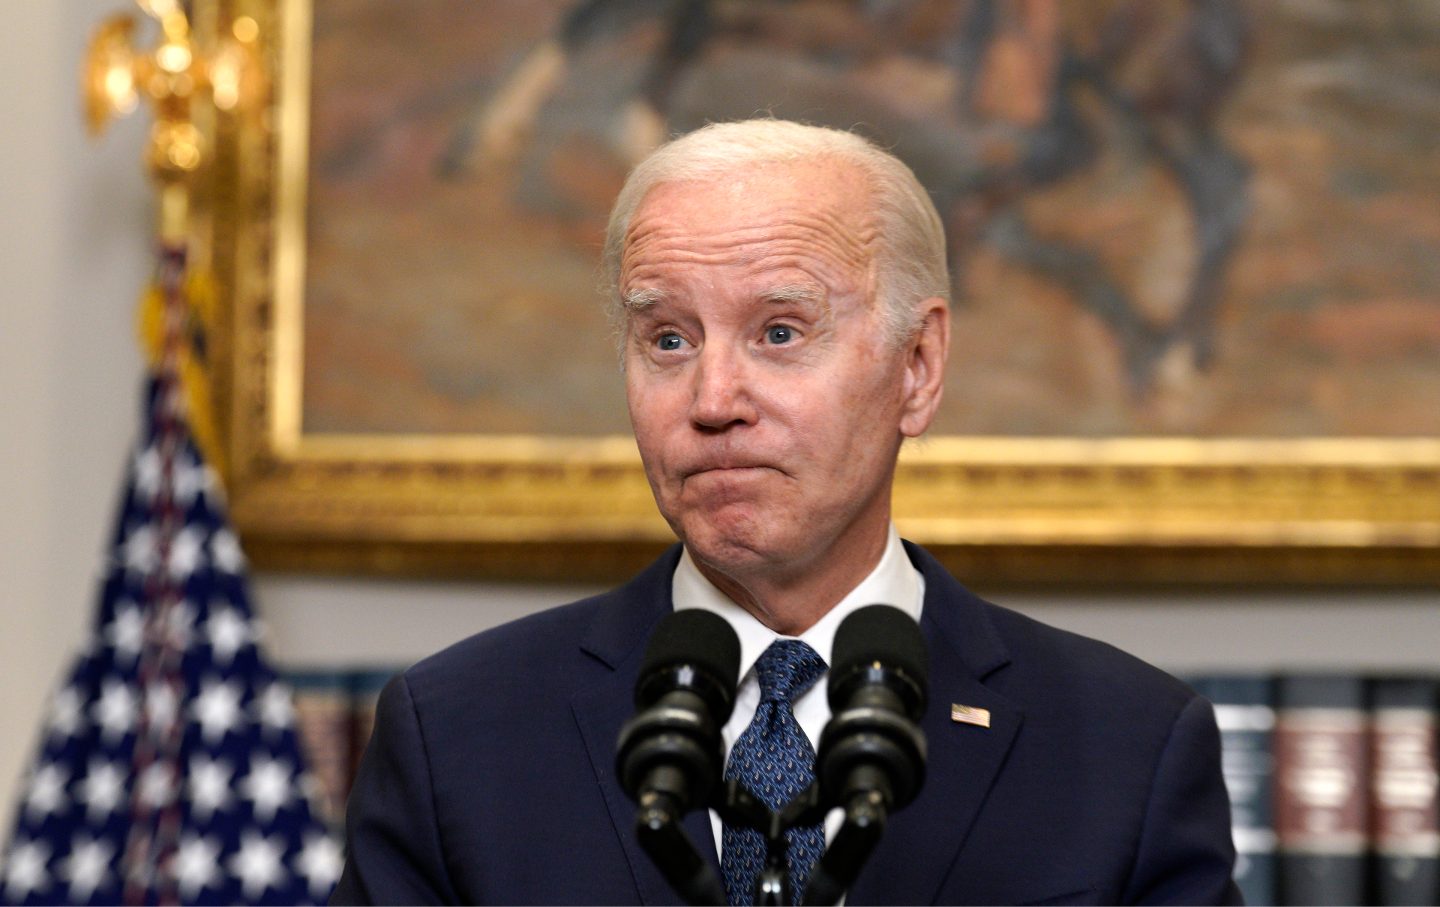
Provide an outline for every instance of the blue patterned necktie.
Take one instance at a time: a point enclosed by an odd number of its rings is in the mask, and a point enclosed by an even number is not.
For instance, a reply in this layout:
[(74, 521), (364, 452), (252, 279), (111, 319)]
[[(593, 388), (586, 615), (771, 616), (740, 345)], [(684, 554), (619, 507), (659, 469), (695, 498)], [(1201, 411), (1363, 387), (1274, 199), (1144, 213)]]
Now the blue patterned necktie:
[[(827, 669), (824, 660), (806, 643), (791, 638), (774, 641), (755, 664), (762, 697), (753, 719), (734, 744), (723, 777), (738, 780), (772, 809), (780, 809), (814, 781), (815, 752), (792, 712), (792, 702), (810, 688)], [(755, 881), (766, 861), (765, 838), (759, 831), (725, 824), (722, 836), (722, 869), (730, 905), (747, 905), (753, 902)], [(812, 869), (825, 847), (823, 826), (819, 823), (787, 831), (787, 865), (793, 900), (797, 904)]]

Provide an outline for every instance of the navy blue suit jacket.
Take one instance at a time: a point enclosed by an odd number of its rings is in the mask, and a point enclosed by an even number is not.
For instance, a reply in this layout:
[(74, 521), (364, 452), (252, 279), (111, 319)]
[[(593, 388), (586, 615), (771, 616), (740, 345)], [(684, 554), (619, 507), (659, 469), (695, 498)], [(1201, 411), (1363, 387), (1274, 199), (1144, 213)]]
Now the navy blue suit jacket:
[[(1238, 903), (1230, 878), (1233, 854), (1216, 728), (1210, 706), (1182, 683), (1107, 645), (1046, 626), (972, 596), (923, 550), (907, 543), (907, 552), (926, 580), (922, 627), (931, 659), (930, 702), (923, 721), (929, 749), (927, 779), (917, 801), (895, 814), (846, 903)], [(671, 610), (671, 580), (679, 546), (622, 588), (479, 634), (414, 666), (389, 684), (380, 699), (377, 725), (348, 806), (348, 861), (333, 900), (337, 903), (676, 903), (676, 896), (640, 848), (632, 830), (635, 808), (614, 777), (614, 751), (619, 728), (633, 712), (632, 691), (646, 641), (658, 621)], [(715, 844), (706, 812), (697, 809), (684, 824), (704, 856), (714, 860)], [(990, 728), (951, 722), (952, 702), (990, 710)]]

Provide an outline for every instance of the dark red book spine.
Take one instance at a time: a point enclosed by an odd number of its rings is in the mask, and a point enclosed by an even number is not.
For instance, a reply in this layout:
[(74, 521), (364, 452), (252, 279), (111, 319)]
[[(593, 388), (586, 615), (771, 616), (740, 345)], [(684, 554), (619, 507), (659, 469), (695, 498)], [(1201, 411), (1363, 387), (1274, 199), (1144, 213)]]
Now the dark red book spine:
[(1275, 737), (1275, 816), (1279, 853), (1279, 884), (1281, 904), (1350, 905), (1366, 903), (1366, 857), (1368, 846), (1369, 787), (1367, 718), (1364, 680), (1356, 676), (1322, 675), (1294, 675), (1280, 678), (1277, 693), (1278, 710)]

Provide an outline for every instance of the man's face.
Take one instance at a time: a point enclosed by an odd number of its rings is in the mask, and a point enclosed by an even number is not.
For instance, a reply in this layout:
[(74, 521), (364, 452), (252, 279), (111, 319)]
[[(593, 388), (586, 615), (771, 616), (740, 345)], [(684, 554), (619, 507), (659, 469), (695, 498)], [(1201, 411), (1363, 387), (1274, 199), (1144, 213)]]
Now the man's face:
[(620, 293), (630, 301), (624, 348), (628, 405), (637, 443), (660, 510), (700, 564), (742, 583), (747, 575), (794, 576), (826, 565), (823, 559), (862, 540), (883, 546), (894, 461), (903, 436), (922, 433), (934, 408), (918, 414), (914, 403), (916, 372), (914, 350), (888, 342), (876, 302), (875, 229), (862, 176), (847, 165), (813, 163), (767, 165), (713, 181), (660, 184), (645, 197), (632, 219), (621, 264)]

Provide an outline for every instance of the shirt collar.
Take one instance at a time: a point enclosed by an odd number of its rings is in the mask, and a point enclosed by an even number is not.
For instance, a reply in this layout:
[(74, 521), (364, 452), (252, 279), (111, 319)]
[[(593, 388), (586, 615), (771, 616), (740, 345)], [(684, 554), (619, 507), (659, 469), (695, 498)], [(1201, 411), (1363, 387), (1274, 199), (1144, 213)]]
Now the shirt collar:
[[(798, 636), (830, 665), (835, 631), (846, 616), (865, 605), (883, 603), (898, 607), (918, 622), (923, 601), (923, 578), (910, 562), (892, 523), (883, 554), (875, 569), (814, 625)], [(740, 640), (741, 653), (739, 677), (744, 678), (762, 653), (776, 639), (787, 638), (773, 631), (715, 587), (700, 571), (686, 548), (671, 579), (674, 609), (701, 608), (720, 615), (732, 626)]]

